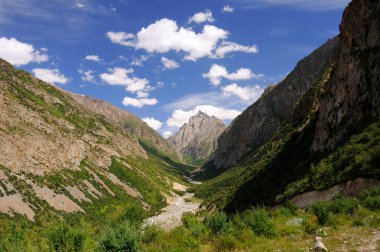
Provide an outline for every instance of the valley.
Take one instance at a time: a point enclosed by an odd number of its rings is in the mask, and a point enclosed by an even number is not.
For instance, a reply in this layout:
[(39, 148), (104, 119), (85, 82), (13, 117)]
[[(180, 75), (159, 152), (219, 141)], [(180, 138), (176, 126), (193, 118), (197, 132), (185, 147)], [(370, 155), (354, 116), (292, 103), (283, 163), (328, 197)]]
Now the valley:
[[(0, 252), (49, 251), (66, 252), (121, 251), (202, 251), (271, 251), (380, 251), (380, 0), (352, 0), (343, 12), (339, 32), (299, 61), (292, 71), (275, 84), (268, 84), (262, 91), (259, 85), (231, 90), (238, 81), (265, 78), (243, 68), (230, 73), (221, 65), (213, 64), (208, 73), (202, 73), (201, 78), (209, 80), (212, 86), (206, 94), (186, 95), (183, 99), (162, 107), (159, 111), (167, 111), (174, 104), (184, 108), (176, 108), (165, 124), (146, 114), (140, 117), (107, 101), (67, 91), (65, 87), (43, 80), (20, 68), (19, 64), (0, 59)], [(102, 88), (107, 83), (134, 94), (137, 98), (125, 97), (121, 104), (132, 104), (139, 109), (157, 104), (158, 100), (149, 96), (152, 91), (161, 92), (166, 84), (151, 85), (148, 80), (132, 76), (135, 70), (113, 67), (125, 61), (122, 57), (110, 64), (92, 54), (90, 59), (100, 65), (109, 67), (106, 73), (98, 74), (103, 83), (94, 82), (93, 90)], [(176, 28), (177, 24), (163, 18), (137, 33), (109, 32), (105, 35), (114, 43), (142, 50), (144, 45), (159, 45), (159, 39), (145, 44), (140, 41), (162, 23), (169, 24), (178, 36), (202, 36), (198, 42), (220, 35), (225, 39), (229, 34), (208, 23), (200, 35), (190, 28)], [(217, 61), (229, 52), (252, 52), (257, 49), (223, 40), (220, 44), (215, 44), (206, 56)], [(189, 102), (205, 99), (216, 105), (216, 100), (231, 101), (231, 95), (240, 95), (246, 107), (241, 113), (235, 109), (219, 108), (202, 104), (190, 110)], [(151, 71), (162, 77), (180, 64), (161, 56), (162, 66)], [(203, 56), (200, 51), (188, 52), (180, 48), (181, 39), (177, 39), (173, 51), (186, 53), (184, 59), (193, 63)], [(142, 67), (156, 52), (167, 53), (162, 46), (143, 57), (135, 58), (130, 65)], [(215, 22), (208, 10), (188, 19), (187, 24), (197, 23), (205, 16), (210, 23)], [(34, 52), (39, 64), (44, 50)], [(225, 80), (235, 82), (228, 86), (218, 87)], [(232, 13), (231, 8), (224, 7), (222, 13)], [(95, 78), (91, 69), (86, 78)], [(170, 88), (175, 89), (177, 84), (172, 83)]]

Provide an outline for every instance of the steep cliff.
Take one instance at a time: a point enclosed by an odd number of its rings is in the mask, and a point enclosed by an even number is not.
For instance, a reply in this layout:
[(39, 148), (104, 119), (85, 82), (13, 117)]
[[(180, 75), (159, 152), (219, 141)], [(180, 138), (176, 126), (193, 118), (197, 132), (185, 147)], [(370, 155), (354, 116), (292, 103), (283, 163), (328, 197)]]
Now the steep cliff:
[(188, 123), (185, 123), (176, 134), (168, 138), (168, 142), (175, 148), (177, 152), (181, 154), (185, 160), (195, 164), (201, 162), (205, 160), (213, 153), (217, 146), (217, 139), (226, 127), (224, 123), (216, 117), (212, 116), (211, 117), (204, 113), (199, 110), (198, 114), (190, 118)]
[(227, 168), (235, 164), (243, 157), (256, 149), (271, 137), (281, 124), (288, 117), (297, 101), (305, 94), (310, 87), (332, 63), (336, 57), (339, 41), (338, 37), (328, 41), (323, 45), (308, 56), (299, 62), (295, 68), (283, 81), (267, 90), (260, 99), (248, 108), (236, 119), (231, 124), (218, 139), (218, 147), (214, 153), (201, 169), (198, 170), (196, 176), (201, 177), (215, 176)]
[(340, 43), (338, 51), (330, 66), (298, 101), (278, 130), (259, 148), (254, 152), (249, 153), (236, 165), (221, 175), (205, 183), (198, 189), (197, 193), (219, 206), (224, 206), (226, 210), (233, 211), (258, 204), (275, 205), (302, 193), (315, 190), (324, 190), (357, 178), (380, 179), (380, 132), (379, 97), (380, 87), (379, 82), (380, 50), (379, 30), (380, 1), (353, 0), (344, 13), (339, 37)]

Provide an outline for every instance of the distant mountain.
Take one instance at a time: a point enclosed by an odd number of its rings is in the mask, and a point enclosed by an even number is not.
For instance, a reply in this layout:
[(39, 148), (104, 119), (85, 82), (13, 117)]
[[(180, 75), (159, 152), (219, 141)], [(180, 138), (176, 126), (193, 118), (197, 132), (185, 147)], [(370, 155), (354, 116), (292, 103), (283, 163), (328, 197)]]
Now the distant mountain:
[(165, 195), (169, 195), (173, 189), (174, 182), (180, 182), (181, 169), (185, 167), (175, 161), (175, 151), (156, 133), (140, 119), (126, 111), (114, 107), (107, 103), (84, 96), (75, 95), (35, 78), (27, 72), (15, 68), (0, 58), (0, 213), (12, 216), (25, 215), (29, 220), (42, 221), (58, 219), (66, 213), (76, 213), (89, 222), (111, 217), (107, 209), (114, 213), (134, 208), (147, 213), (154, 213), (166, 205)]
[(282, 81), (276, 85), (268, 87), (259, 100), (248, 108), (232, 122), (226, 130), (221, 135), (218, 140), (218, 147), (206, 163), (201, 168), (197, 170), (196, 176), (199, 178), (207, 178), (216, 176), (235, 164), (248, 153), (253, 152), (268, 140), (290, 114), (292, 110), (301, 97), (305, 94), (312, 84), (316, 82), (323, 72), (333, 63), (338, 51), (339, 38), (337, 37), (328, 41), (309, 55), (300, 61), (291, 73)]
[(203, 112), (199, 111), (197, 115), (193, 116), (189, 119), (189, 122), (184, 124), (176, 134), (168, 138), (167, 140), (175, 149), (179, 153), (183, 156), (184, 160), (189, 162), (193, 164), (198, 164), (205, 160), (213, 153), (217, 146), (217, 139), (227, 126), (223, 122), (214, 116), (209, 116)]
[[(380, 130), (380, 8), (379, 1), (353, 0), (344, 12), (340, 28), (339, 43), (331, 47), (330, 53), (325, 54), (308, 63), (307, 67), (318, 72), (303, 72), (305, 83), (307, 76), (313, 76), (314, 81), (292, 102), (293, 106), (287, 107), (289, 111), (285, 114), (277, 130), (268, 133), (259, 146), (251, 146), (239, 154), (241, 158), (231, 167), (220, 175), (202, 184), (196, 193), (219, 207), (232, 212), (260, 204), (277, 205), (289, 200), (301, 206), (306, 206), (318, 201), (331, 199), (339, 194), (348, 195), (358, 195), (361, 191), (370, 187), (380, 185)], [(257, 139), (257, 135), (251, 136), (252, 132), (263, 132), (265, 124), (257, 125), (259, 121), (251, 120), (252, 124), (247, 124), (250, 118), (261, 115), (258, 110), (263, 103), (272, 110), (271, 114), (277, 111), (276, 104), (287, 104), (289, 90), (296, 91), (295, 85), (286, 85), (282, 82), (244, 112), (226, 131), (220, 138), (219, 143), (224, 141), (227, 137), (241, 139), (245, 136), (250, 136), (250, 140)], [(214, 165), (220, 164), (241, 145), (236, 140), (232, 140), (229, 151), (218, 150), (211, 160)], [(280, 98), (276, 93), (281, 85), (284, 94), (281, 99), (265, 103), (269, 96)], [(301, 62), (289, 76), (293, 76)], [(305, 59), (312, 57), (315, 52)], [(218, 148), (225, 148), (219, 144)]]

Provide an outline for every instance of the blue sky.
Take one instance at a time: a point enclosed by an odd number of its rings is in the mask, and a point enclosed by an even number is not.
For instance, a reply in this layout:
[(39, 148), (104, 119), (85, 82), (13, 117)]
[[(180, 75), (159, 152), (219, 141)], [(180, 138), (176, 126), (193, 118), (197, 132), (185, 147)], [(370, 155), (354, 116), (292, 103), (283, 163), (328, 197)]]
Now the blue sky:
[(32, 73), (36, 76), (72, 92), (102, 99), (137, 115), (166, 137), (173, 132), (199, 110), (218, 117), (228, 123), (261, 95), (266, 86), (277, 82), (293, 69), (297, 62), (330, 38), (336, 36), (344, 7), (350, 2), (346, 0), (178, 0), (116, 0), (112, 1), (80, 0), (0, 0), (0, 56), (15, 65)]

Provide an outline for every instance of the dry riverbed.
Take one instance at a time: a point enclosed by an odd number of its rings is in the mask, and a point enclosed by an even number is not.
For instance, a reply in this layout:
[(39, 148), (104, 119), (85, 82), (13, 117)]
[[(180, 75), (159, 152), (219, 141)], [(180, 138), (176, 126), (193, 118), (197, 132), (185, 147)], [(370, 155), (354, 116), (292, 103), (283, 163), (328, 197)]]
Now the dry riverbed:
[(174, 193), (169, 197), (167, 199), (168, 205), (164, 208), (163, 208), (161, 212), (156, 215), (149, 218), (145, 220), (145, 225), (156, 225), (166, 230), (169, 230), (181, 225), (182, 223), (182, 218), (183, 214), (189, 212), (194, 213), (198, 210), (200, 206), (200, 202), (194, 200), (194, 194), (188, 193), (186, 192), (187, 188), (186, 186), (176, 182), (173, 182), (173, 190), (184, 192), (182, 196)]

